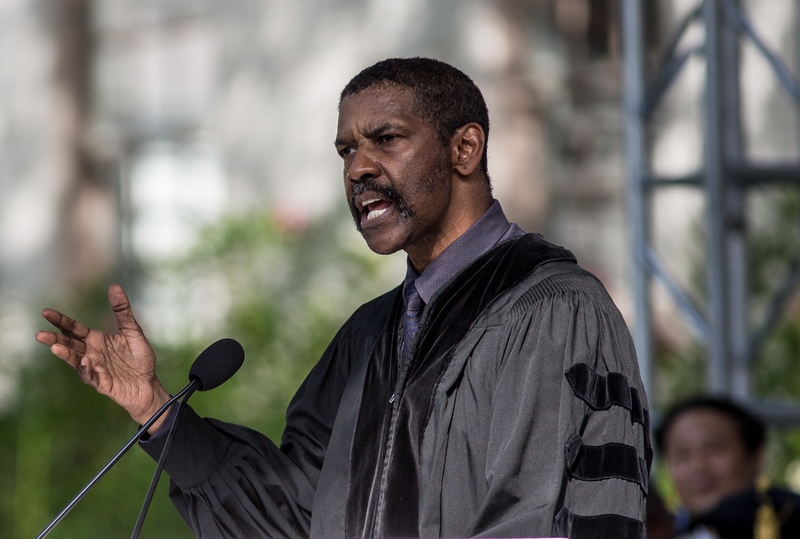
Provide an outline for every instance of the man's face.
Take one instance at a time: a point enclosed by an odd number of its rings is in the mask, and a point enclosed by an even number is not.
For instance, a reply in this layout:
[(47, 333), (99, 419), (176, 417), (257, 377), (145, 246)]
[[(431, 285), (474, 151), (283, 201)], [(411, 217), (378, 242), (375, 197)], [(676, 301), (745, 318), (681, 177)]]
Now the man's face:
[(451, 206), (451, 170), (449, 149), (442, 146), (432, 125), (415, 115), (413, 93), (409, 89), (393, 85), (379, 85), (343, 99), (340, 108), (336, 147), (343, 160), (345, 189), (350, 209), (357, 227), (372, 250), (380, 254), (388, 254), (401, 249), (406, 250), (414, 263), (416, 254), (427, 252), (447, 239), (454, 210)]
[(709, 409), (693, 409), (680, 414), (665, 434), (665, 458), (668, 469), (680, 497), (691, 514), (698, 515), (711, 509), (727, 496), (742, 491), (753, 484), (760, 466), (760, 454), (753, 455), (748, 452), (735, 421), (723, 413)]

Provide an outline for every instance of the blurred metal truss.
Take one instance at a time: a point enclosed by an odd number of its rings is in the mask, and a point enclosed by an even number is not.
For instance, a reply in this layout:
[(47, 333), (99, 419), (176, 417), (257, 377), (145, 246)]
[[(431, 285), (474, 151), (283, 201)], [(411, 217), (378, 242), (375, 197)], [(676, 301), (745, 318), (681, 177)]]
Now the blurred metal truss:
[[(740, 89), (740, 48), (743, 40), (749, 40), (769, 64), (780, 86), (796, 105), (800, 105), (800, 84), (778, 55), (761, 39), (738, 0), (704, 0), (687, 15), (668, 42), (660, 65), (652, 76), (646, 76), (643, 13), (644, 0), (621, 0), (626, 151), (626, 171), (628, 178), (628, 200), (634, 267), (633, 281), (636, 315), (634, 339), (646, 388), (652, 392), (653, 370), (651, 327), (650, 284), (654, 278), (662, 283), (683, 316), (708, 351), (707, 376), (709, 391), (751, 402), (751, 369), (765, 340), (800, 281), (800, 260), (795, 260), (783, 283), (772, 296), (766, 314), (758, 327), (752, 330), (748, 321), (749, 305), (747, 274), (745, 195), (749, 187), (782, 184), (800, 185), (800, 166), (793, 164), (760, 165), (750, 162), (743, 152)], [(695, 54), (706, 59), (705, 92), (703, 107), (703, 165), (696, 173), (678, 177), (662, 177), (649, 170), (648, 130), (654, 110), (689, 60)], [(671, 275), (651, 242), (649, 217), (654, 190), (675, 185), (692, 186), (702, 191), (705, 201), (707, 308), (699, 308)], [(800, 409), (788, 405), (753, 402), (754, 406), (775, 423), (800, 423)], [(692, 24), (703, 25), (706, 39), (699, 45), (680, 51), (682, 38)]]

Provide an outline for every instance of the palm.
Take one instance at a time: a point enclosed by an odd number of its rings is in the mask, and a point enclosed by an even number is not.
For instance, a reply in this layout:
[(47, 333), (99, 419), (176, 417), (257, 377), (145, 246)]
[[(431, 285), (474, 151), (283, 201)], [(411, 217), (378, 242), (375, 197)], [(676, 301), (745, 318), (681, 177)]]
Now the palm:
[(121, 287), (113, 284), (109, 290), (109, 301), (115, 313), (119, 328), (118, 332), (110, 335), (90, 328), (52, 309), (45, 309), (42, 313), (45, 319), (59, 330), (60, 334), (48, 331), (39, 331), (36, 336), (37, 341), (50, 346), (52, 352), (75, 369), (83, 381), (122, 406), (136, 419), (149, 415), (160, 402), (165, 394), (155, 375), (155, 354), (132, 313), (128, 299)]
[(120, 331), (112, 336), (96, 330), (90, 330), (85, 340), (86, 350), (84, 354), (92, 368), (88, 369), (89, 383), (100, 393), (107, 396), (124, 407), (134, 406), (139, 402), (154, 376), (155, 357), (152, 349), (141, 331), (136, 333)]

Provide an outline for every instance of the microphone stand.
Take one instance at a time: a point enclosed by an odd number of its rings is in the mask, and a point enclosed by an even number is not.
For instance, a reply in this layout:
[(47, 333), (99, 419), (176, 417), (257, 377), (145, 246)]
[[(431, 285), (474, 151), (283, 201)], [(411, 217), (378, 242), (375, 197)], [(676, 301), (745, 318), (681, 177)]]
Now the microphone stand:
[(187, 394), (191, 395), (201, 384), (199, 380), (195, 378), (183, 389), (177, 394), (166, 402), (134, 435), (123, 447), (87, 484), (64, 508), (35, 539), (42, 539), (48, 535), (53, 529), (74, 507), (109, 469), (131, 448), (164, 413), (172, 403)]
[(174, 434), (186, 407), (186, 403), (193, 393), (200, 385), (199, 381), (195, 378), (190, 385), (192, 389), (188, 391), (183, 399), (179, 404), (179, 408), (173, 423), (170, 427), (166, 440), (158, 461), (153, 477), (131, 537), (131, 539), (137, 539), (140, 533), (148, 510), (165, 464), (166, 457), (172, 442)]

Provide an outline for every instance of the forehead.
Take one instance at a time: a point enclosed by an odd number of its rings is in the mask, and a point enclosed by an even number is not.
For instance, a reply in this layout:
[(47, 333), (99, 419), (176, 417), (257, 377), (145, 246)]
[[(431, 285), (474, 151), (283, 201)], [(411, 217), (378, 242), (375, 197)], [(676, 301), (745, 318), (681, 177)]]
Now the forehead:
[(665, 448), (668, 452), (670, 447), (700, 445), (711, 441), (744, 446), (744, 441), (741, 436), (736, 420), (724, 413), (711, 409), (700, 409), (687, 410), (676, 417), (666, 433), (665, 440)]
[(412, 122), (424, 122), (418, 115), (414, 91), (409, 88), (392, 84), (381, 84), (372, 86), (358, 93), (349, 95), (342, 99), (339, 109), (338, 129), (340, 133), (344, 130), (365, 126), (369, 124), (383, 124), (390, 120)]

